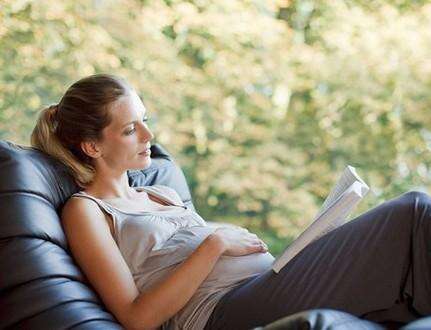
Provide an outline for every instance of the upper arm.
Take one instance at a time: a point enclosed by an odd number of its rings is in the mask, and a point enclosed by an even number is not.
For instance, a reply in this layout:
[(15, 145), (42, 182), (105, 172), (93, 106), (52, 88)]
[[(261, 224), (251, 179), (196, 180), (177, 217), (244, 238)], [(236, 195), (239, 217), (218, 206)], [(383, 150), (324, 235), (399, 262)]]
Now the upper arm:
[(62, 210), (61, 218), (63, 227), (66, 234), (69, 246), (74, 257), (80, 267), (107, 307), (123, 325), (128, 326), (131, 324), (131, 312), (133, 303), (139, 293), (127, 264), (122, 256), (120, 251), (111, 234), (109, 226), (105, 219), (105, 215), (97, 205), (90, 200), (82, 198), (70, 198)]

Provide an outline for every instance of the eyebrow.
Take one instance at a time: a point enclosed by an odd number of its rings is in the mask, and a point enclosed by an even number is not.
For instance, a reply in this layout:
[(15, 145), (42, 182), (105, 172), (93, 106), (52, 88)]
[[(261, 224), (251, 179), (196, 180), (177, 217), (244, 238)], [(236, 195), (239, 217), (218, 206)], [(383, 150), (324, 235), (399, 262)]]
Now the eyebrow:
[[(123, 125), (122, 124), (122, 128), (124, 128), (129, 125), (131, 124), (135, 124), (135, 123), (139, 122), (139, 120), (136, 120), (129, 122)], [(145, 113), (143, 117), (143, 119), (148, 118), (147, 114)]]

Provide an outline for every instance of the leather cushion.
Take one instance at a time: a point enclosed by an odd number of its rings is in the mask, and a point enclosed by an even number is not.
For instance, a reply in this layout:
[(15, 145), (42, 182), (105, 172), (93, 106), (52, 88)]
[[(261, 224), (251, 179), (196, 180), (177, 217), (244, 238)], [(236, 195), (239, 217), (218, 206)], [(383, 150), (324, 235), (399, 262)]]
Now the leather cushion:
[[(0, 141), (0, 297), (0, 328), (9, 327), (27, 329), (47, 328), (58, 329), (73, 327), (80, 329), (117, 329), (122, 328), (107, 310), (71, 256), (59, 217), (61, 209), (67, 199), (80, 189), (74, 182), (64, 165), (48, 156), (30, 147), (20, 146), (7, 141)], [(187, 205), (194, 208), (184, 175), (165, 149), (156, 144), (152, 146), (152, 163), (150, 168), (128, 172), (131, 186), (159, 184), (167, 185), (175, 189)]]

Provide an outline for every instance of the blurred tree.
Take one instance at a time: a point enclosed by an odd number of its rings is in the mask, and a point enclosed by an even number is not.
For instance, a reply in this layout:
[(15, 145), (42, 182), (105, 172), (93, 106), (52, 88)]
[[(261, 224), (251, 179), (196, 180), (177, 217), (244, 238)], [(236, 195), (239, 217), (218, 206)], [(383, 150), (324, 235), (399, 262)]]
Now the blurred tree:
[(156, 137), (154, 141), (163, 144), (176, 158), (185, 171), (198, 209), (204, 218), (214, 221), (230, 221), (249, 228), (264, 238), (275, 255), (311, 221), (335, 180), (347, 163), (355, 166), (374, 191), (362, 203), (353, 216), (384, 200), (410, 189), (426, 190), (430, 184), (431, 118), (428, 114), (431, 61), (428, 56), (431, 7), (426, 1), (322, 1), (312, 0), (242, 1), (174, 0), (156, 1), (146, 0), (96, 1), (0, 0), (0, 137), (26, 145), (38, 112), (45, 106), (58, 102), (68, 85), (81, 77), (98, 72), (112, 72), (128, 79), (141, 96), (149, 111), (150, 123)]

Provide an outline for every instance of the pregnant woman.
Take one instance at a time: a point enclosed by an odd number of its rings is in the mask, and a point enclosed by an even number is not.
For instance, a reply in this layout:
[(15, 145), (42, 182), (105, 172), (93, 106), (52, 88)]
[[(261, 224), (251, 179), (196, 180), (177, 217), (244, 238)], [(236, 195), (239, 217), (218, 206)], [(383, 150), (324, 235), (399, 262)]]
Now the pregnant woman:
[(379, 205), (310, 244), (277, 274), (270, 269), (274, 258), (267, 250), (266, 244), (254, 234), (234, 225), (211, 225), (184, 204), (175, 190), (164, 185), (129, 187), (127, 170), (147, 168), (151, 163), (150, 141), (154, 137), (148, 127), (146, 110), (135, 90), (122, 78), (107, 74), (97, 74), (79, 80), (67, 89), (59, 103), (43, 110), (32, 133), (31, 142), (33, 146), (66, 164), (82, 191), (71, 196), (62, 209), (61, 220), (74, 258), (107, 307), (126, 329), (248, 329), (267, 324), (284, 316), (312, 308), (333, 308), (384, 324), (402, 324), (431, 313), (431, 199), (427, 194), (412, 191)]

